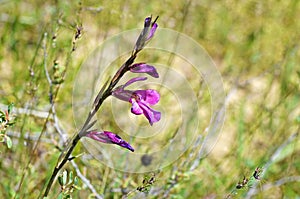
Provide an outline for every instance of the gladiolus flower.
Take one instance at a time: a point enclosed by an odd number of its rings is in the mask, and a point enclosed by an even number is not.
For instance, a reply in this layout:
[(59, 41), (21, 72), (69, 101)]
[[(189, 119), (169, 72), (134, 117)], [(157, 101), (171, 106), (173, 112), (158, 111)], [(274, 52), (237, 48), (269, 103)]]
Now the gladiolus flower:
[(87, 133), (86, 137), (88, 137), (97, 141), (104, 143), (111, 144), (115, 144), (120, 146), (124, 148), (126, 148), (133, 152), (134, 152), (134, 148), (127, 142), (122, 139), (122, 138), (115, 134), (111, 132), (107, 131), (100, 132), (94, 131)]
[(156, 91), (151, 89), (143, 90), (134, 90), (136, 91), (129, 90), (125, 90), (124, 88), (137, 81), (143, 81), (147, 79), (146, 77), (137, 77), (130, 80), (124, 85), (118, 87), (113, 91), (112, 95), (117, 98), (121, 100), (129, 102), (132, 104), (131, 111), (133, 114), (137, 115), (144, 114), (145, 116), (148, 120), (151, 126), (155, 122), (159, 121), (161, 117), (161, 113), (150, 108), (149, 106), (151, 105), (155, 105), (159, 101), (160, 97), (159, 93)]

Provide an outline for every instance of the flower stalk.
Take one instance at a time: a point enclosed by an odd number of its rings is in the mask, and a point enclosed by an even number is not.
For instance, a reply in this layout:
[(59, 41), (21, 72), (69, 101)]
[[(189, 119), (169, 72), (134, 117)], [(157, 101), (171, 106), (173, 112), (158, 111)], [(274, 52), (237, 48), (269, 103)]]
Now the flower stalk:
[[(153, 70), (152, 66), (132, 65), (136, 58), (138, 53), (144, 48), (146, 44), (153, 36), (157, 28), (156, 20), (159, 18), (157, 17), (152, 23), (152, 17), (145, 18), (145, 23), (144, 28), (139, 37), (136, 43), (131, 55), (123, 65), (119, 69), (115, 74), (111, 80), (106, 82), (99, 92), (94, 101), (93, 106), (90, 111), (85, 122), (79, 132), (76, 132), (74, 136), (68, 144), (61, 153), (59, 157), (56, 165), (47, 184), (43, 197), (47, 197), (49, 193), (53, 183), (58, 173), (66, 163), (70, 160), (70, 156), (73, 151), (75, 147), (83, 136), (89, 137), (95, 140), (105, 143), (117, 144), (132, 151), (135, 151), (128, 143), (115, 134), (110, 132), (104, 131), (105, 132), (89, 131), (96, 122), (96, 120), (92, 120), (95, 115), (105, 100), (107, 98), (113, 94), (115, 87), (124, 74), (132, 69), (132, 72), (153, 74), (152, 76), (158, 76), (157, 72)], [(151, 126), (153, 124), (150, 122)]]

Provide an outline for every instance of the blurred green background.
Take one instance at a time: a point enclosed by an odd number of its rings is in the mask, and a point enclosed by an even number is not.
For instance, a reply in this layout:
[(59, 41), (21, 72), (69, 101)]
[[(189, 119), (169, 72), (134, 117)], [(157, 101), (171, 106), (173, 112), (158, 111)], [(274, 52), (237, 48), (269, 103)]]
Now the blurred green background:
[[(106, 198), (226, 198), (246, 198), (254, 188), (249, 185), (237, 190), (235, 185), (245, 177), (251, 176), (256, 167), (262, 167), (264, 171), (253, 198), (300, 198), (300, 146), (299, 142), (300, 108), (300, 52), (299, 48), (300, 32), (300, 3), (296, 0), (277, 1), (273, 0), (259, 1), (254, 0), (240, 1), (233, 0), (223, 1), (185, 1), (181, 0), (151, 1), (30, 1), (9, 1), (1, 0), (0, 5), (0, 97), (1, 110), (5, 111), (8, 104), (15, 103), (15, 125), (0, 132), (11, 138), (13, 143), (10, 150), (4, 142), (0, 144), (0, 198), (37, 198), (50, 175), (59, 155), (58, 147), (62, 147), (62, 142), (52, 117), (46, 119), (50, 105), (48, 92), (52, 90), (57, 115), (63, 127), (70, 137), (75, 130), (72, 115), (72, 88), (76, 74), (87, 55), (108, 37), (123, 31), (142, 27), (144, 18), (150, 15), (159, 15), (159, 27), (172, 29), (185, 34), (197, 41), (211, 56), (222, 76), (226, 93), (226, 120), (220, 137), (212, 152), (202, 160), (196, 170), (189, 171), (188, 163), (194, 161), (193, 150), (189, 150), (173, 164), (155, 174), (155, 182), (148, 186), (149, 190), (137, 190), (154, 173), (144, 174), (132, 174), (119, 172), (106, 167), (86, 154), (74, 160), (81, 172), (95, 189), (94, 193), (80, 177), (79, 180), (81, 189), (71, 193), (73, 198), (93, 198), (96, 192)], [(49, 198), (57, 198), (60, 192), (59, 183), (54, 184)], [(54, 84), (50, 87), (44, 69), (45, 65)], [(72, 154), (77, 155), (85, 151), (81, 143)], [(76, 173), (74, 166), (70, 163), (65, 168)], [(41, 132), (44, 132), (35, 151), (36, 143)], [(26, 110), (35, 110), (40, 112), (25, 114)]]

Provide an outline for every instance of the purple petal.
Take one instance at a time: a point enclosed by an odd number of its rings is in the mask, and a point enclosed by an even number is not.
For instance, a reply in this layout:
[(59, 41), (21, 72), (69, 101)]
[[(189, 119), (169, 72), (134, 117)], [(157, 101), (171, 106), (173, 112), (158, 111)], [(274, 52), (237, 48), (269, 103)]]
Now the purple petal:
[(152, 26), (148, 36), (146, 40), (148, 41), (149, 40), (153, 37), (156, 30), (158, 26), (157, 23), (154, 23)]
[(136, 115), (139, 115), (143, 113), (143, 109), (141, 109), (138, 103), (134, 100), (132, 100), (131, 104), (132, 102), (131, 112)]
[(147, 104), (154, 105), (159, 102), (160, 98), (160, 96), (158, 92), (155, 90), (150, 89), (146, 90), (137, 90), (133, 92), (138, 95), (141, 99), (141, 100), (146, 102)]
[(148, 120), (151, 126), (152, 125), (153, 125), (154, 122), (158, 122), (161, 118), (161, 113), (150, 108), (150, 107), (143, 103), (139, 103), (140, 108), (143, 110), (143, 113)]
[(126, 148), (133, 152), (135, 152), (134, 151), (133, 147), (129, 146), (131, 145), (125, 141), (120, 137), (117, 135), (111, 132), (106, 131), (100, 132), (98, 132), (94, 131), (96, 132), (91, 132), (86, 135), (86, 136), (95, 140), (103, 143), (114, 144), (118, 145), (124, 148)]
[(135, 64), (130, 67), (130, 71), (134, 73), (146, 73), (153, 77), (158, 78), (159, 76), (158, 72), (157, 72), (155, 67), (150, 65), (148, 65), (144, 63), (137, 63), (139, 64)]
[(122, 85), (121, 87), (119, 87), (112, 92), (112, 95), (117, 98), (124, 101), (128, 102), (130, 99), (133, 93), (133, 91), (128, 90), (124, 90)]
[(133, 91), (128, 90), (124, 90), (124, 88), (135, 82), (139, 81), (143, 81), (147, 79), (147, 77), (136, 77), (131, 79), (125, 84), (116, 88), (116, 89), (112, 91), (112, 95), (117, 98), (121, 100), (126, 101), (128, 102), (132, 96), (133, 92)]
[(146, 104), (140, 101), (141, 102), (133, 102), (132, 105), (131, 111), (133, 114), (140, 115), (141, 113), (142, 112), (148, 120), (151, 126), (154, 122), (158, 122), (161, 118), (161, 113), (152, 109)]
[(98, 132), (94, 131), (96, 132), (90, 132), (85, 136), (88, 137), (97, 141), (104, 143), (112, 143), (108, 136), (103, 132)]
[(148, 78), (146, 77), (135, 77), (137, 78), (133, 78), (128, 81), (123, 87), (124, 88), (135, 82), (140, 81), (144, 81)]

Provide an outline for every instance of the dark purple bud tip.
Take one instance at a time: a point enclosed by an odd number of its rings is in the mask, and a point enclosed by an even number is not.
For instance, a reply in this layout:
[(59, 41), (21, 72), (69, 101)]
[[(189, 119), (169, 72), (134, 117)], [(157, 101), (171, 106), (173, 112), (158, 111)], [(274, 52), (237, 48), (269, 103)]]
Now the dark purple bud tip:
[(144, 26), (145, 28), (150, 26), (151, 24), (152, 17), (148, 17), (146, 18), (145, 19)]
[(115, 144), (121, 146), (121, 147), (126, 148), (131, 151), (134, 152), (134, 149), (129, 143), (125, 141), (119, 136), (111, 132), (105, 131), (101, 132), (93, 131), (87, 134), (86, 137), (88, 137), (97, 141), (104, 143), (111, 144)]
[(124, 148), (126, 148), (131, 151), (134, 152), (134, 148), (128, 143), (126, 141), (122, 140), (121, 142), (116, 145), (118, 145)]

